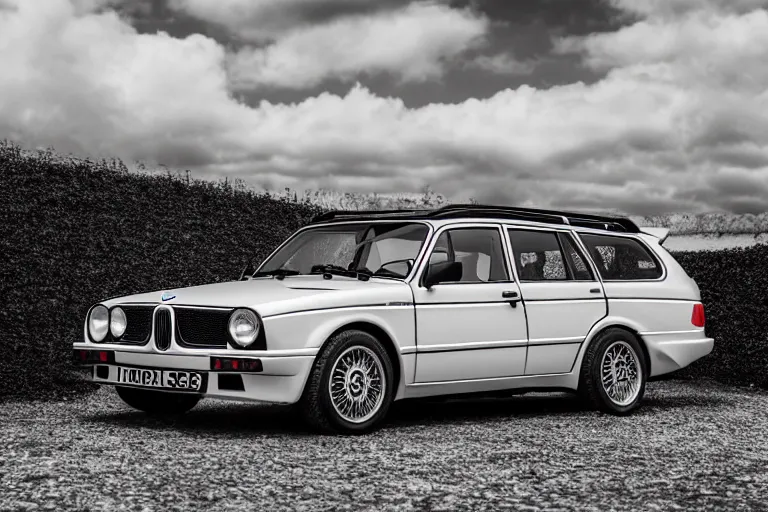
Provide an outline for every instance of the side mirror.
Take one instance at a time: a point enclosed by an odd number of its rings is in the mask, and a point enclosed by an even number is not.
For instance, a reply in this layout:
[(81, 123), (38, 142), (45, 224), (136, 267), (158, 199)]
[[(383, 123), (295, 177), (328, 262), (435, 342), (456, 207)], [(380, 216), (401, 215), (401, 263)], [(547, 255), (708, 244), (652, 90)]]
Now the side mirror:
[(438, 263), (434, 263), (428, 266), (426, 275), (423, 282), (424, 286), (428, 289), (434, 285), (444, 282), (455, 282), (461, 280), (463, 273), (463, 266), (461, 262), (442, 262)]

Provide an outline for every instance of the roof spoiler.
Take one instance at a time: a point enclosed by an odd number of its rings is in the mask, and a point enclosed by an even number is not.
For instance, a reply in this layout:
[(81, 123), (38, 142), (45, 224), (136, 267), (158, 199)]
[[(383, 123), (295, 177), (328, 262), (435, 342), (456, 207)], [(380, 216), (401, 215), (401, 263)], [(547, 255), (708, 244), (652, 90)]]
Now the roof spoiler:
[(640, 227), (639, 229), (641, 233), (650, 235), (659, 239), (659, 244), (662, 245), (669, 235), (671, 231), (667, 228), (659, 227)]

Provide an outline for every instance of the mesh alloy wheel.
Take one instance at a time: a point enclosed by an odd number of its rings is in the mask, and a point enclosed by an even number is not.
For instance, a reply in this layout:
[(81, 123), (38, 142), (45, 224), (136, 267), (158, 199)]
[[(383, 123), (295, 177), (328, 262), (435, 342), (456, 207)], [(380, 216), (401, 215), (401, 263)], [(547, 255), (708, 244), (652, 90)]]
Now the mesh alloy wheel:
[(379, 410), (383, 402), (386, 385), (386, 379), (381, 361), (375, 353), (367, 347), (359, 346), (353, 346), (344, 351), (336, 360), (331, 370), (331, 376), (329, 380), (329, 392), (334, 409), (344, 419), (352, 423), (363, 423), (373, 417)]
[(582, 360), (579, 378), (578, 392), (587, 407), (616, 415), (627, 415), (639, 408), (643, 398), (647, 378), (649, 371), (647, 357), (643, 350), (642, 341), (626, 330), (612, 326), (597, 334), (588, 346)]
[(616, 341), (609, 346), (603, 355), (601, 367), (601, 381), (604, 390), (609, 399), (619, 406), (625, 406), (631, 404), (637, 397), (640, 391), (641, 383), (639, 358), (633, 348), (626, 341)]
[(380, 426), (394, 398), (398, 379), (390, 356), (381, 341), (368, 332), (352, 329), (334, 334), (326, 343), (315, 360), (300, 400), (300, 407), (303, 417), (313, 429), (328, 434), (364, 434), (372, 431)]

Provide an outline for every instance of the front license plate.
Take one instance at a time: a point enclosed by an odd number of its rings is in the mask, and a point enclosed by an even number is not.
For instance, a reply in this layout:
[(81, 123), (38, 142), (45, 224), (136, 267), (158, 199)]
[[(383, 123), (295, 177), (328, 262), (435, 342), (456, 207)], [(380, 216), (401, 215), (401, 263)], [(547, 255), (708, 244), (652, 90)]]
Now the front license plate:
[(201, 374), (193, 372), (170, 370), (142, 369), (143, 368), (129, 368), (117, 366), (112, 368), (116, 371), (116, 383), (150, 387), (173, 389), (179, 390), (198, 391), (201, 389), (203, 380)]

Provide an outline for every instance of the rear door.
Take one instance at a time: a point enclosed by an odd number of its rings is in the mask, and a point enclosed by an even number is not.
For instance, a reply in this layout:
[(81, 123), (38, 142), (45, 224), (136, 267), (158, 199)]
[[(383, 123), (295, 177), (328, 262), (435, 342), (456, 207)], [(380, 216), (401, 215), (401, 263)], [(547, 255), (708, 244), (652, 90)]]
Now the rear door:
[(518, 227), (509, 227), (506, 231), (512, 252), (513, 261), (526, 311), (528, 324), (528, 352), (525, 375), (566, 373), (571, 371), (580, 347), (593, 325), (607, 315), (607, 306), (604, 290), (594, 269), (569, 231)]
[(430, 262), (458, 261), (462, 263), (461, 280), (436, 284), (428, 289), (423, 285), (423, 277), (429, 265), (425, 265), (411, 284), (416, 308), (417, 343), (416, 382), (430, 382), (508, 377), (522, 375), (525, 368), (527, 336), (524, 306), (519, 301), (520, 290), (513, 279), (507, 252), (504, 246), (504, 232), (499, 224), (471, 224), (444, 228), (437, 232), (428, 253)]

